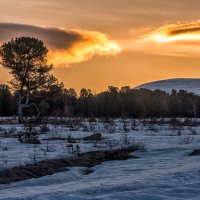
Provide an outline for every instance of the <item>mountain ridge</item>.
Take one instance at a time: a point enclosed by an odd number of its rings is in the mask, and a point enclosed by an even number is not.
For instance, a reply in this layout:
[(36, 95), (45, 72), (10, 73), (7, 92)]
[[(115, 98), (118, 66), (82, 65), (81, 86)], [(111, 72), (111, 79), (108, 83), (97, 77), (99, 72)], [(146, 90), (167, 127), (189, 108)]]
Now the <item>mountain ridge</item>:
[(140, 89), (142, 88), (151, 90), (155, 91), (154, 90), (158, 89), (162, 91), (164, 91), (170, 94), (173, 89), (178, 91), (180, 90), (184, 90), (188, 92), (194, 93), (195, 94), (200, 95), (200, 78), (173, 78), (171, 79), (166, 79), (162, 80), (154, 81), (147, 83), (142, 84), (134, 88), (136, 89)]

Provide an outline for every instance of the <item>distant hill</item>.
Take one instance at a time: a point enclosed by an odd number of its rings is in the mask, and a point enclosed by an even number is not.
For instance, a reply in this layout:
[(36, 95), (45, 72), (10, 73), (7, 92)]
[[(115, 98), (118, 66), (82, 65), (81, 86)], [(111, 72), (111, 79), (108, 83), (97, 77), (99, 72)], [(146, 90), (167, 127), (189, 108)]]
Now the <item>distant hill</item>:
[(194, 93), (198, 95), (200, 95), (200, 79), (186, 78), (179, 78), (175, 79), (171, 79), (156, 81), (143, 84), (136, 87), (136, 89), (145, 88), (145, 89), (154, 90), (158, 89), (166, 92), (171, 93), (172, 89), (174, 89), (178, 91), (181, 90), (183, 90)]

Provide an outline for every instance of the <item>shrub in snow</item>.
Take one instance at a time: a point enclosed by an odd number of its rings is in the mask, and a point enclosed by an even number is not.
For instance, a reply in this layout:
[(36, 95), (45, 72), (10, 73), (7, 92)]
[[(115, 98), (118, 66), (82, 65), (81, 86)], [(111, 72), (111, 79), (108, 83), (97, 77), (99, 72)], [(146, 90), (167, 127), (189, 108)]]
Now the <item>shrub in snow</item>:
[(128, 133), (126, 132), (125, 132), (121, 134), (120, 140), (123, 146), (124, 145), (129, 145), (130, 143), (130, 137)]
[(19, 134), (19, 136), (18, 140), (23, 143), (36, 144), (40, 144), (40, 140), (38, 138), (37, 132), (36, 132), (32, 130), (32, 126), (30, 124), (29, 127), (26, 131), (26, 132)]
[(193, 135), (197, 135), (197, 131), (196, 130), (191, 128), (190, 130), (190, 134)]
[(35, 145), (33, 151), (29, 152), (29, 157), (32, 163), (36, 165), (37, 164), (39, 160), (41, 160), (40, 150), (37, 145)]
[(8, 151), (8, 143), (2, 144), (4, 143), (0, 143), (0, 149), (3, 151)]
[(4, 168), (7, 163), (7, 159), (6, 155), (2, 154), (0, 156), (0, 169)]
[(50, 130), (47, 124), (44, 124), (40, 126), (40, 131), (41, 133), (45, 133), (49, 131), (50, 131)]
[(191, 142), (195, 139), (190, 135), (186, 135), (186, 137), (185, 135), (182, 141), (183, 144), (188, 144), (193, 143)]

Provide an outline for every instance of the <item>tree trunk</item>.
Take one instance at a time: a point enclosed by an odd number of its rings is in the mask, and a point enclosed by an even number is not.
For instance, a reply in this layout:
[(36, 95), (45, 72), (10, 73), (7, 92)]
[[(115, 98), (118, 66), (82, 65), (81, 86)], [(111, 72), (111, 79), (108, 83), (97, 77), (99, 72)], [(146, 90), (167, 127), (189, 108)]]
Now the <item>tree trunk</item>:
[[(28, 94), (21, 96), (23, 95), (19, 94), (18, 105), (18, 123), (20, 124), (25, 122), (27, 120), (23, 119), (23, 109), (26, 108), (34, 107), (36, 110), (38, 114), (37, 113), (37, 118), (39, 117), (40, 113), (40, 111), (38, 107), (35, 103), (29, 103), (29, 93), (26, 93)], [(24, 101), (25, 98), (25, 103)]]
[(22, 98), (21, 94), (19, 94), (18, 105), (18, 122), (20, 125), (23, 121), (23, 109), (22, 102)]

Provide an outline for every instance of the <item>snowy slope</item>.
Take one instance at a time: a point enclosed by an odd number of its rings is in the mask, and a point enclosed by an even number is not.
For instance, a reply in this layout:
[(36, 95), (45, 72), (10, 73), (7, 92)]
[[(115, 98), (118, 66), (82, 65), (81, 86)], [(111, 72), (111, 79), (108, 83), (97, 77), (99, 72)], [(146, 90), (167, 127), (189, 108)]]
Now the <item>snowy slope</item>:
[[(83, 168), (78, 167), (72, 168), (68, 171), (37, 179), (33, 179), (7, 185), (0, 185), (0, 199), (5, 200), (54, 200), (90, 200), (94, 199), (103, 200), (178, 200), (186, 199), (191, 200), (200, 200), (200, 156), (189, 157), (188, 154), (194, 149), (199, 148), (200, 136), (200, 126), (192, 127), (181, 127), (181, 135), (178, 134), (178, 130), (174, 130), (168, 125), (155, 125), (153, 129), (151, 125), (144, 125), (138, 121), (137, 124), (137, 129), (131, 130), (128, 134), (131, 139), (138, 141), (142, 141), (146, 144), (147, 151), (133, 153), (141, 158), (137, 159), (132, 159), (124, 161), (115, 161), (105, 162), (93, 168), (94, 172), (88, 175), (83, 174)], [(110, 139), (120, 139), (122, 132), (119, 120), (115, 122), (118, 127), (114, 133), (104, 133), (104, 136)], [(189, 143), (185, 142), (185, 137), (191, 138)], [(80, 131), (74, 134), (86, 135)], [(66, 131), (62, 134), (68, 134)], [(194, 135), (194, 129), (196, 132)], [(99, 126), (98, 122), (96, 125)]]
[(144, 84), (137, 86), (136, 89), (144, 88), (146, 89), (155, 90), (157, 89), (171, 93), (172, 89), (174, 89), (178, 91), (181, 90), (185, 90), (189, 92), (196, 93), (194, 94), (200, 95), (200, 79), (192, 79), (183, 78), (179, 79), (170, 79), (157, 81)]

